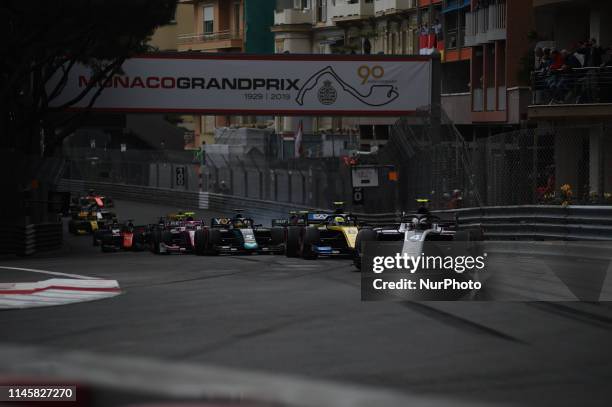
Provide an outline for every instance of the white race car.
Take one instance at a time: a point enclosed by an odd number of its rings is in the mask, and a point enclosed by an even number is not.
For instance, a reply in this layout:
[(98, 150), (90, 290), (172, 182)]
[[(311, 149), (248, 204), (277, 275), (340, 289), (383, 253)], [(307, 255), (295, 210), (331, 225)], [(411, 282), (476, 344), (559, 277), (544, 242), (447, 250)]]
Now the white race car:
[(481, 231), (476, 229), (458, 231), (455, 221), (444, 220), (423, 208), (415, 213), (403, 214), (399, 224), (390, 225), (379, 227), (362, 227), (357, 236), (355, 246), (356, 254), (354, 258), (354, 264), (357, 270), (361, 270), (364, 242), (388, 242), (392, 241), (403, 242), (401, 253), (416, 257), (422, 255), (425, 249), (425, 242), (435, 242), (452, 241), (471, 242), (483, 240)]

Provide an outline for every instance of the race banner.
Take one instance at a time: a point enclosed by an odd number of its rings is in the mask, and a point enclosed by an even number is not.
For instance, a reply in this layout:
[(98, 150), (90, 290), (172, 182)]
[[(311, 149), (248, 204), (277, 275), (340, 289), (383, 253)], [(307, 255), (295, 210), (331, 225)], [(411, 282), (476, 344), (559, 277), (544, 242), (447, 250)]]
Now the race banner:
[[(94, 86), (86, 97), (70, 108), (79, 110), (88, 106), (92, 97), (100, 87), (105, 87), (91, 108), (95, 111), (126, 112), (170, 112), (214, 114), (309, 115), (347, 115), (392, 116), (407, 115), (430, 106), (432, 94), (432, 58), (421, 56), (399, 57), (344, 55), (292, 55), (288, 54), (260, 56), (239, 54), (214, 55), (199, 53), (176, 53), (172, 54), (149, 54), (129, 59), (122, 65), (122, 73), (99, 83), (92, 83), (93, 71), (85, 66), (72, 67), (66, 84), (60, 96), (53, 101), (52, 107), (58, 107), (81, 93), (90, 85)], [(50, 82), (50, 89), (56, 85), (57, 80)]]

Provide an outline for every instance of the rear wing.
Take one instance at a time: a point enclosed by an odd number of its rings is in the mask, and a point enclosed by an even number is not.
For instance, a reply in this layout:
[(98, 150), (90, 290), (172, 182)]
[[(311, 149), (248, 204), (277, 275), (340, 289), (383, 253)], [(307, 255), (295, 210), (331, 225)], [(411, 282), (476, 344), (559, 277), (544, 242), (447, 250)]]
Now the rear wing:
[(271, 224), (272, 227), (285, 227), (289, 225), (289, 220), (287, 219), (272, 219)]
[(231, 219), (229, 218), (212, 218), (211, 221), (211, 227), (214, 228), (220, 228), (227, 227), (231, 225)]
[(310, 224), (320, 224), (324, 222), (331, 215), (328, 213), (308, 213), (307, 218), (307, 223)]

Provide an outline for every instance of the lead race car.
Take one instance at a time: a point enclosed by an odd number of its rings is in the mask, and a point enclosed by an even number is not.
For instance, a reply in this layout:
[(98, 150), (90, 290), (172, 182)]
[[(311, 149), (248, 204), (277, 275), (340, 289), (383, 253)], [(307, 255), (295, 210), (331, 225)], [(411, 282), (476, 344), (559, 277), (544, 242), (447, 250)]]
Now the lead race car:
[(376, 227), (365, 227), (360, 230), (356, 238), (354, 264), (357, 270), (361, 270), (363, 253), (363, 245), (367, 242), (403, 242), (400, 254), (405, 254), (409, 256), (420, 256), (426, 253), (427, 242), (475, 242), (483, 240), (482, 232), (478, 229), (458, 230), (455, 219), (444, 219), (431, 213), (426, 205), (428, 201), (424, 200), (417, 200), (423, 205), (415, 212), (402, 214), (399, 224)]
[(253, 219), (243, 216), (241, 210), (236, 210), (236, 215), (232, 218), (213, 218), (211, 221), (211, 226), (197, 231), (194, 238), (195, 252), (200, 255), (270, 253), (271, 254), (281, 254), (285, 251), (284, 242), (284, 229), (274, 224), (270, 229), (254, 223)]
[(301, 257), (305, 259), (315, 259), (320, 256), (337, 256), (354, 257), (356, 239), (360, 225), (355, 215), (344, 213), (343, 202), (335, 202), (335, 213), (317, 213), (301, 212), (297, 214), (293, 214), (286, 230), (286, 257)]

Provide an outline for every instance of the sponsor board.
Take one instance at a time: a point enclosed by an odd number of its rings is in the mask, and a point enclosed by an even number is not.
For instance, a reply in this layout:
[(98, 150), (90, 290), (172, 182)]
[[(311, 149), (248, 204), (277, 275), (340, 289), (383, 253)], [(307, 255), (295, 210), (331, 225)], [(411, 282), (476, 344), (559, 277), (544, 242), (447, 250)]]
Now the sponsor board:
[[(90, 68), (80, 65), (72, 68), (62, 92), (52, 103), (52, 107), (61, 106), (91, 86), (93, 90), (72, 108), (77, 110), (88, 106), (96, 88), (105, 87), (93, 106), (93, 110), (125, 112), (187, 112), (216, 114), (247, 113), (270, 114), (310, 114), (392, 116), (411, 114), (431, 104), (431, 80), (433, 58), (417, 56), (396, 57), (374, 56), (292, 55), (207, 55), (201, 54), (150, 54), (133, 58), (124, 62), (120, 73), (102, 82), (93, 82), (94, 74)], [(61, 78), (59, 73), (48, 85), (52, 90)]]

